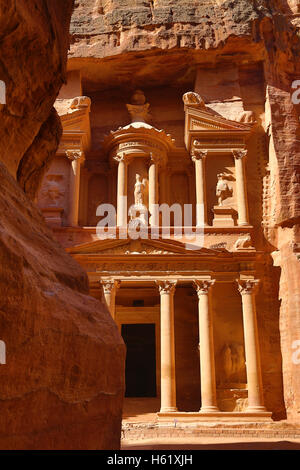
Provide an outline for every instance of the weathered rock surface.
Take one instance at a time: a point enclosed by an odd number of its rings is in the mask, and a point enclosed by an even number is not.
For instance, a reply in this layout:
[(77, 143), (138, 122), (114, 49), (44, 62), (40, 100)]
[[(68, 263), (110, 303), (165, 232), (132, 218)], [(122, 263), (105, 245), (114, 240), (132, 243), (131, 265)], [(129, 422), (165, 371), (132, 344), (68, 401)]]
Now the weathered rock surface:
[[(258, 164), (255, 171), (260, 180), (251, 180), (250, 191), (256, 201), (257, 234), (262, 223), (261, 248), (268, 253), (273, 252), (274, 265), (281, 267), (279, 286), (275, 279), (269, 295), (275, 295), (279, 287), (279, 299), (281, 303), (279, 320), (285, 404), (288, 418), (299, 420), (300, 398), (300, 366), (292, 361), (292, 345), (295, 340), (300, 340), (299, 259), (300, 181), (299, 177), (300, 149), (299, 105), (294, 104), (291, 99), (293, 80), (300, 80), (300, 9), (298, 0), (201, 0), (197, 1), (179, 0), (175, 2), (168, 0), (77, 0), (71, 23), (71, 48), (69, 56), (69, 70), (81, 69), (83, 87), (92, 92), (105, 94), (107, 89), (120, 86), (128, 90), (139, 86), (192, 87), (196, 83), (196, 91), (200, 93), (209, 106), (230, 118), (243, 111), (254, 111), (259, 118), (261, 129), (261, 141), (257, 142)], [(268, 321), (277, 321), (275, 315), (269, 307)], [(261, 195), (255, 194), (254, 185), (261, 185)], [(271, 369), (272, 354), (268, 362)], [(273, 346), (271, 342), (268, 347), (271, 352)], [(213, 73), (217, 76), (212, 84)], [(260, 85), (263, 96), (259, 95)]]
[(42, 2), (31, 0), (24, 2), (6, 2), (2, 0), (0, 4), (0, 33), (1, 37), (0, 50), (0, 78), (6, 83), (7, 103), (1, 110), (0, 147), (0, 160), (5, 163), (10, 172), (15, 176), (21, 159), (25, 152), (31, 145), (50, 113), (53, 103), (65, 78), (66, 61), (69, 42), (68, 28), (73, 2), (72, 0), (67, 0), (62, 7), (60, 0), (46, 0)]
[[(125, 348), (117, 329), (106, 308), (99, 302), (88, 295), (88, 279), (83, 271), (54, 240), (40, 213), (21, 188), (33, 198), (44, 169), (55, 150), (60, 134), (60, 125), (52, 106), (64, 78), (68, 41), (68, 28), (73, 0), (61, 2), (57, 0), (10, 2), (0, 0), (0, 78), (7, 84), (7, 105), (2, 105), (0, 111), (0, 261), (0, 339), (6, 343), (6, 364), (0, 365), (0, 449), (115, 449), (119, 447), (124, 383), (123, 375)], [(22, 187), (16, 180), (17, 174)]]

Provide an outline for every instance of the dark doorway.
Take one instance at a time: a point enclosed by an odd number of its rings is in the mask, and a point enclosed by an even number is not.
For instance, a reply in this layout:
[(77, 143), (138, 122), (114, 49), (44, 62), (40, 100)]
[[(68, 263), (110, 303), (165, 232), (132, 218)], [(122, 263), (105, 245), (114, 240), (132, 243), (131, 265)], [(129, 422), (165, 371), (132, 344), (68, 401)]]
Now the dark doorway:
[(122, 324), (122, 336), (127, 348), (126, 364), (125, 371), (126, 389), (125, 396), (128, 397), (156, 397), (156, 359), (155, 336), (155, 324)]

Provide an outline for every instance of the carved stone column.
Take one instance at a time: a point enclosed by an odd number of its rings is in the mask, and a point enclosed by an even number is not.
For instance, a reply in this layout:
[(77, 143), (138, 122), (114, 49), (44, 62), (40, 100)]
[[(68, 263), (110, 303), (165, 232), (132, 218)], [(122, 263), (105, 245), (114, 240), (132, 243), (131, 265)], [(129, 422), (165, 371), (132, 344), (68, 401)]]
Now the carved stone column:
[(196, 280), (194, 283), (198, 297), (199, 323), (199, 336), (200, 358), (201, 397), (201, 412), (214, 412), (219, 411), (217, 406), (216, 393), (215, 363), (214, 354), (213, 329), (213, 322), (210, 304), (209, 291), (215, 280)]
[[(206, 192), (205, 169), (205, 159), (207, 156), (207, 150), (197, 150), (193, 149), (192, 160), (195, 164), (196, 193), (196, 224), (198, 228), (203, 225), (207, 225), (207, 213)], [(203, 211), (203, 218), (202, 215), (202, 209)]]
[(149, 220), (150, 226), (157, 227), (158, 225), (158, 212), (155, 208), (155, 206), (158, 202), (158, 158), (152, 154), (150, 156), (150, 160), (148, 176), (149, 184), (149, 211), (150, 215)]
[(117, 191), (117, 226), (119, 227), (126, 228), (127, 224), (127, 163), (124, 152), (123, 154), (115, 156), (114, 158), (118, 163)]
[(248, 389), (248, 406), (247, 411), (252, 412), (265, 412), (266, 410), (264, 406), (262, 381), (259, 345), (257, 324), (255, 302), (255, 289), (259, 282), (258, 280), (237, 280), (240, 294), (241, 292), (242, 299), (243, 319), (244, 331), (245, 351), (246, 361), (246, 366)]
[(83, 160), (83, 153), (79, 150), (67, 150), (66, 155), (71, 162), (70, 168), (69, 191), (69, 202), (68, 225), (71, 226), (78, 226), (79, 199), (80, 183), (80, 173), (81, 163)]
[(115, 319), (115, 302), (116, 294), (117, 290), (120, 285), (120, 281), (110, 280), (99, 280), (100, 284), (102, 285), (104, 298), (107, 306), (110, 312), (113, 319)]
[(247, 154), (247, 150), (233, 150), (233, 154), (235, 161), (236, 183), (237, 198), (238, 214), (238, 225), (242, 226), (245, 225), (249, 225), (247, 193), (246, 183), (245, 176), (244, 161)]
[(177, 411), (176, 404), (176, 389), (175, 366), (175, 348), (174, 325), (174, 294), (177, 281), (158, 281), (157, 283), (159, 287), (160, 297), (161, 321), (161, 409), (161, 413)]

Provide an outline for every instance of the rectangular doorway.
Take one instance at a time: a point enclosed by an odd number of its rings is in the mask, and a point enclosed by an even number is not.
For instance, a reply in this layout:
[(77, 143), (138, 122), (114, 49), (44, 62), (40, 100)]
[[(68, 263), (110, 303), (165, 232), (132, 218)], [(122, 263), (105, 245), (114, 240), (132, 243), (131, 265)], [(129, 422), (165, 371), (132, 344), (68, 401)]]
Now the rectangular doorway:
[(126, 386), (125, 397), (156, 397), (156, 355), (155, 332), (155, 324), (122, 324), (121, 334), (126, 345), (127, 349), (125, 372), (125, 380)]

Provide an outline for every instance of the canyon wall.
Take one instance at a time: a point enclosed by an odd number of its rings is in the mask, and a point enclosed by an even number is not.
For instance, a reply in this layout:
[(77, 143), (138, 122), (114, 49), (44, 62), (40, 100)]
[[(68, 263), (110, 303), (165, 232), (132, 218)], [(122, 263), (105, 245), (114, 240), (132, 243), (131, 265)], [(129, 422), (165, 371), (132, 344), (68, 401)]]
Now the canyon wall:
[(69, 42), (69, 25), (73, 4), (73, 0), (28, 0), (21, 2), (10, 2), (0, 0), (0, 79), (6, 84), (6, 104), (0, 104), (0, 261), (0, 338), (6, 347), (6, 363), (0, 365), (0, 449), (116, 449), (120, 446), (121, 417), (124, 388), (124, 367), (125, 347), (107, 308), (89, 295), (88, 279), (85, 273), (53, 238), (41, 215), (30, 199), (34, 197), (43, 174), (56, 150), (61, 134), (61, 125), (57, 114), (52, 106), (65, 79), (67, 53)]
[[(202, 96), (208, 106), (216, 112), (230, 119), (247, 119), (250, 111), (257, 119), (256, 137), (248, 144), (257, 155), (254, 161), (248, 163), (248, 190), (255, 205), (250, 209), (256, 230), (256, 246), (266, 254), (265, 289), (269, 292), (269, 299), (260, 315), (261, 335), (269, 334), (269, 346), (262, 340), (262, 348), (266, 348), (264, 366), (271, 375), (275, 364), (282, 359), (284, 405), (288, 418), (299, 420), (300, 400), (300, 365), (292, 359), (295, 342), (300, 340), (299, 252), (300, 176), (299, 104), (292, 102), (293, 82), (300, 79), (300, 9), (298, 0), (192, 0), (134, 0), (77, 0), (71, 23), (71, 46), (68, 65), (69, 71), (80, 70), (83, 93), (104, 101), (110, 90), (121, 89), (128, 94), (136, 87), (178, 90), (195, 90)], [(274, 382), (274, 391), (271, 385), (268, 392), (270, 398), (281, 386)], [(278, 324), (278, 335), (268, 333), (271, 327), (275, 329)], [(279, 282), (272, 272), (273, 268), (279, 275)], [(279, 342), (279, 358), (274, 351)], [(106, 122), (96, 124), (104, 129)], [(166, 131), (170, 123), (166, 120), (165, 127)]]

